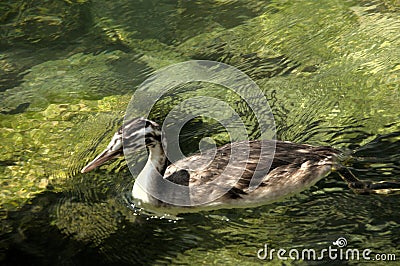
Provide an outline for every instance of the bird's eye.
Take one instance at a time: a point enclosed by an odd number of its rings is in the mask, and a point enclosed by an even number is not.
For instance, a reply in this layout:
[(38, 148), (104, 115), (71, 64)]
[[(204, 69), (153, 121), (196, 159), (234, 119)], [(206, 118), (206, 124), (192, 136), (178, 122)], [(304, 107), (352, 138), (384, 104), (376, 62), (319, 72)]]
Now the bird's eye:
[(152, 125), (152, 123), (148, 120), (146, 120), (145, 128), (146, 126), (146, 128)]
[(151, 138), (150, 137), (146, 137), (145, 140), (145, 144), (148, 145), (149, 145), (153, 142)]

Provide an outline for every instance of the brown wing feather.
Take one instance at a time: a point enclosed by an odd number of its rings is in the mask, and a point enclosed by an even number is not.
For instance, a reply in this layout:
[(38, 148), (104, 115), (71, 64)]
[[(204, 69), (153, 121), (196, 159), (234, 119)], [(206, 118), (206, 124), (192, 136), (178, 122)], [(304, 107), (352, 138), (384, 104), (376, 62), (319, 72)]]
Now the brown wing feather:
[[(244, 141), (225, 145), (217, 149), (216, 153), (211, 150), (206, 151), (201, 154), (191, 156), (176, 162), (168, 167), (164, 176), (169, 180), (174, 182), (173, 177), (176, 172), (186, 170), (188, 174), (189, 182), (189, 186), (196, 187), (213, 182), (212, 189), (207, 191), (203, 191), (204, 194), (216, 193), (229, 187), (228, 192), (225, 196), (235, 199), (248, 193), (250, 181), (255, 173), (256, 167), (261, 170), (261, 187), (282, 185), (282, 182), (294, 181), (292, 179), (296, 178), (306, 183), (317, 175), (323, 175), (328, 169), (323, 165), (328, 165), (329, 169), (339, 151), (329, 147), (315, 147), (309, 145), (278, 141), (275, 142), (275, 149), (272, 148), (274, 143), (271, 141)], [(233, 165), (228, 166), (233, 150), (235, 155), (238, 151), (245, 151), (250, 144), (249, 156), (239, 156)], [(193, 169), (193, 165), (203, 166), (203, 169)], [(265, 152), (261, 147), (270, 147)], [(236, 174), (240, 172), (240, 179)], [(260, 158), (261, 150), (263, 153)]]

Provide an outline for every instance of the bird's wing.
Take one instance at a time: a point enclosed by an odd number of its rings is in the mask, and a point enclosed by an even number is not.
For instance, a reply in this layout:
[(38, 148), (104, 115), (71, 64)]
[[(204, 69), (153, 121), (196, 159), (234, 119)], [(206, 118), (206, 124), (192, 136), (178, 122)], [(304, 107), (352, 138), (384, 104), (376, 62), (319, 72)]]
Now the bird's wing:
[(219, 176), (224, 178), (220, 181), (227, 185), (233, 184), (239, 181), (248, 183), (256, 169), (268, 169), (272, 162), (274, 149), (272, 141), (268, 147), (273, 149), (265, 151), (264, 156), (260, 157), (262, 145), (262, 141), (243, 141), (230, 144), (221, 147), (216, 150), (208, 150), (202, 153), (185, 158), (170, 165), (166, 170), (164, 177), (172, 182), (179, 175), (175, 174), (185, 170), (189, 177), (190, 186), (198, 186), (215, 181)]
[(295, 186), (304, 186), (311, 184), (330, 171), (335, 155), (341, 153), (333, 148), (325, 147), (316, 147), (308, 145), (277, 141), (246, 141), (233, 143), (220, 147), (216, 151), (208, 150), (200, 154), (191, 156), (176, 162), (168, 167), (164, 175), (166, 179), (175, 183), (189, 186), (196, 189), (199, 196), (203, 201), (205, 196), (215, 199), (214, 195), (223, 195), (232, 199), (241, 197), (248, 193), (251, 185), (252, 179), (256, 178), (256, 185), (279, 192), (280, 188)]
[[(218, 148), (216, 152), (212, 150), (208, 150), (200, 154), (193, 155), (180, 160), (170, 165), (163, 176), (167, 177), (179, 171), (186, 170), (190, 177), (190, 184), (194, 184), (199, 185), (213, 180), (228, 170), (234, 171), (235, 167), (237, 172), (243, 167), (243, 179), (251, 178), (256, 168), (261, 169), (269, 169), (271, 171), (282, 166), (292, 165), (293, 168), (299, 167), (307, 161), (317, 164), (321, 161), (340, 153), (339, 151), (329, 147), (317, 147), (305, 144), (299, 144), (290, 142), (276, 141), (245, 141), (228, 144)], [(232, 152), (241, 153), (235, 156)], [(248, 149), (248, 157), (245, 150)]]

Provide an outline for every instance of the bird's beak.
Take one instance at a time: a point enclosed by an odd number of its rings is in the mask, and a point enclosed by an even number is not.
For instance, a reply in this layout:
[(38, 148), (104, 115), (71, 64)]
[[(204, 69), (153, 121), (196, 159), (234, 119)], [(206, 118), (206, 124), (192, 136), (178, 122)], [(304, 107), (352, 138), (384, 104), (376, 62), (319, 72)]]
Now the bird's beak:
[(81, 173), (85, 173), (90, 171), (108, 161), (123, 154), (122, 139), (122, 132), (119, 130), (113, 137), (109, 144), (107, 148), (103, 151), (92, 161), (84, 167), (81, 171)]
[(86, 173), (96, 168), (106, 162), (112, 159), (121, 155), (120, 151), (116, 150), (118, 151), (109, 150), (108, 148), (102, 152), (92, 161), (84, 167), (81, 171), (81, 173)]

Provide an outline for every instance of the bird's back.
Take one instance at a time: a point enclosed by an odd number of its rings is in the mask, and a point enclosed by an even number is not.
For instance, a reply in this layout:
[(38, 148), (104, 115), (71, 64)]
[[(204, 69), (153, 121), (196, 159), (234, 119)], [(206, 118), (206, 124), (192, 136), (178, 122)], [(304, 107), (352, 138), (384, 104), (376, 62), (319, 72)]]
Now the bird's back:
[[(198, 197), (207, 197), (212, 198), (216, 195), (224, 195), (217, 200), (216, 204), (234, 201), (245, 204), (257, 201), (270, 201), (286, 195), (298, 192), (312, 185), (329, 173), (336, 162), (340, 151), (329, 147), (316, 147), (309, 145), (280, 141), (244, 141), (225, 145), (215, 150), (208, 150), (202, 153), (182, 159), (169, 166), (164, 174), (164, 178), (172, 182), (183, 185), (187, 185), (197, 190)], [(257, 188), (253, 191), (253, 183)]]

